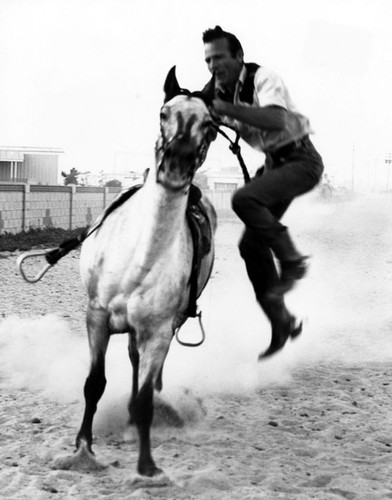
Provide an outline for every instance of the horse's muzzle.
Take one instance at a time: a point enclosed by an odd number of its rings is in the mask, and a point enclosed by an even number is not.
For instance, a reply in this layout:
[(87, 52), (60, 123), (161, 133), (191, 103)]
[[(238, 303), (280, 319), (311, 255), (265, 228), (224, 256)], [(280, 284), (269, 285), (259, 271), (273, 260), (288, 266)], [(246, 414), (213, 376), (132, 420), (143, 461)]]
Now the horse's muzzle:
[(191, 183), (196, 171), (198, 164), (199, 152), (199, 148), (193, 144), (194, 141), (180, 137), (173, 140), (166, 146), (161, 155), (157, 170), (157, 182), (172, 190), (180, 190), (188, 187)]

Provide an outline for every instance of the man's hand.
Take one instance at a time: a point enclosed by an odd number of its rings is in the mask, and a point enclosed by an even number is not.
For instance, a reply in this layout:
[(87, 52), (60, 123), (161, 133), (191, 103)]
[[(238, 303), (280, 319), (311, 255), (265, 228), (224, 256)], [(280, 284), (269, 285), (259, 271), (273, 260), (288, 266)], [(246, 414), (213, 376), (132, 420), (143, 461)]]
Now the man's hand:
[(283, 130), (286, 125), (286, 118), (287, 110), (279, 106), (255, 107), (245, 106), (241, 104), (234, 104), (215, 98), (212, 102), (213, 109), (217, 114), (226, 116), (230, 118), (259, 129), (264, 130)]
[(226, 102), (219, 98), (215, 98), (212, 102), (213, 109), (219, 114), (227, 115), (226, 114), (226, 113), (228, 109), (229, 103)]

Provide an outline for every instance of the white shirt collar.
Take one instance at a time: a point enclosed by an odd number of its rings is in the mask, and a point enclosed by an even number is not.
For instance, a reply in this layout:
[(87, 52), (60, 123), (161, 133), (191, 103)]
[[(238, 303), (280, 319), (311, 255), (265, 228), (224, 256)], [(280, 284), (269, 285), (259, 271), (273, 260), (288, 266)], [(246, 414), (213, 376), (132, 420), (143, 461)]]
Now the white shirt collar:
[[(235, 88), (234, 95), (237, 95), (241, 90), (245, 81), (247, 73), (247, 71), (244, 63), (243, 63)], [(218, 84), (216, 84), (216, 89), (221, 91), (224, 92), (224, 89)]]

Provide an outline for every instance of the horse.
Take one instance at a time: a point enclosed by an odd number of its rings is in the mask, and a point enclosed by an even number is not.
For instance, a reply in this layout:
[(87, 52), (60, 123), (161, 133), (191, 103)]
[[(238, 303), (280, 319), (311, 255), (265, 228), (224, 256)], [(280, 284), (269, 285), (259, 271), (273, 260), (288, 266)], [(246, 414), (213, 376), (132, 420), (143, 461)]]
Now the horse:
[[(128, 408), (131, 423), (136, 426), (139, 445), (137, 471), (139, 475), (151, 478), (164, 472), (156, 466), (152, 456), (150, 437), (154, 406), (154, 392), (162, 390), (162, 370), (174, 333), (186, 321), (191, 289), (191, 277), (194, 248), (192, 236), (186, 215), (189, 195), (196, 170), (203, 164), (211, 142), (216, 138), (216, 128), (207, 104), (200, 94), (187, 92), (179, 86), (174, 67), (169, 71), (164, 84), (165, 99), (160, 112), (160, 130), (155, 149), (155, 169), (150, 169), (143, 185), (131, 196), (109, 213), (104, 221), (82, 244), (80, 259), (81, 278), (87, 290), (88, 302), (86, 314), (90, 359), (90, 369), (84, 387), (85, 408), (81, 426), (77, 435), (75, 453), (57, 468), (78, 469), (78, 464), (89, 462), (91, 468), (99, 467), (92, 449), (92, 426), (98, 403), (105, 390), (105, 356), (111, 335), (128, 333), (128, 352), (133, 371), (131, 392)], [(214, 259), (213, 235), (217, 226), (216, 213), (210, 201), (202, 195), (200, 203), (211, 224), (211, 244), (199, 262), (197, 274), (197, 298), (201, 294), (210, 277)]]

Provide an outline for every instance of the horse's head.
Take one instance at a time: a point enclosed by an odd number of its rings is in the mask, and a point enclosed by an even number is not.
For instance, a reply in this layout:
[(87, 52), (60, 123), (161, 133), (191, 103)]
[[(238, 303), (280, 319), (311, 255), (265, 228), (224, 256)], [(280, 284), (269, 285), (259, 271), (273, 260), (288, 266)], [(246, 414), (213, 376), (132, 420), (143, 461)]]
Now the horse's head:
[(189, 187), (196, 171), (204, 162), (210, 144), (216, 137), (216, 126), (207, 106), (205, 97), (198, 93), (192, 93), (180, 87), (177, 81), (175, 73), (175, 66), (169, 71), (164, 85), (165, 99), (160, 114), (160, 135), (157, 141), (156, 150), (156, 181), (171, 190), (181, 190)]

